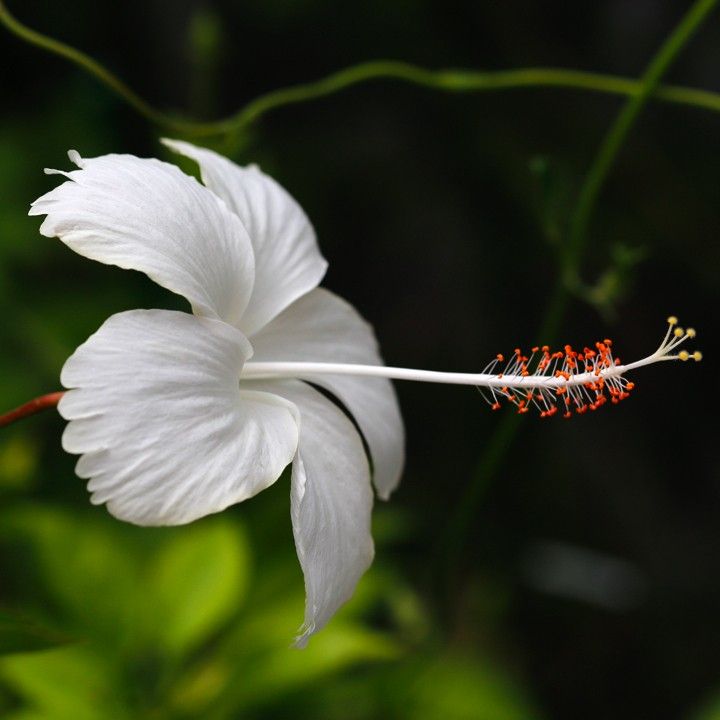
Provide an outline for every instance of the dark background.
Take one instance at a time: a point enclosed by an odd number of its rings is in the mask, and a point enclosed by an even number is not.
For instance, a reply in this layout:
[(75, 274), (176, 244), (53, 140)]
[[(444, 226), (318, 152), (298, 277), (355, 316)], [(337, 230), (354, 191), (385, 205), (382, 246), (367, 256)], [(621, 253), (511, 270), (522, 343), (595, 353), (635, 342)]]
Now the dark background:
[[(300, 717), (405, 717), (387, 695), (409, 698), (418, 690), (418, 657), (448, 671), (435, 685), (439, 696), (456, 683), (456, 659), (471, 657), (478, 674), (500, 672), (529, 700), (527, 712), (438, 705), (438, 717), (711, 718), (720, 693), (720, 491), (713, 377), (720, 266), (720, 117), (708, 110), (650, 102), (623, 148), (593, 215), (582, 275), (591, 283), (612, 266), (616, 246), (641, 250), (644, 258), (621, 276), (613, 312), (600, 312), (580, 299), (571, 300), (558, 341), (584, 345), (609, 335), (625, 361), (654, 351), (670, 312), (696, 327), (705, 359), (699, 366), (664, 364), (637, 373), (634, 397), (623, 405), (568, 422), (525, 416), (477, 505), (460, 555), (447, 552), (460, 507), (478, 476), (478, 465), (500, 421), (472, 388), (397, 384), (408, 433), (406, 474), (390, 505), (377, 508), (381, 539), (373, 572), (399, 575), (424, 619), (405, 637), (400, 658), (339, 669), (314, 687), (277, 697), (250, 717), (277, 717), (286, 701)], [(312, 219), (330, 268), (324, 284), (350, 300), (374, 325), (389, 365), (478, 372), (496, 353), (546, 340), (536, 335), (557, 277), (556, 254), (582, 180), (623, 99), (581, 91), (544, 88), (452, 95), (384, 80), (359, 86), (328, 98), (276, 110), (256, 123), (233, 157), (240, 162), (257, 162), (292, 191)], [(117, 73), (152, 104), (199, 119), (229, 115), (257, 95), (372, 58), (401, 59), (431, 68), (460, 67), (488, 70), (532, 66), (555, 66), (637, 77), (688, 6), (682, 2), (644, 0), (579, 3), (380, 1), (332, 3), (318, 1), (49, 3), (27, 0), (10, 8), (26, 24), (81, 48)], [(65, 150), (161, 155), (156, 130), (83, 71), (1, 32), (0, 37), (0, 409), (57, 387), (62, 360), (113, 312), (138, 307), (182, 306), (142, 276), (90, 263), (37, 233), (38, 222), (25, 216), (29, 202), (57, 182), (42, 175), (43, 166), (66, 168)], [(0, 443), (29, 443), (33, 459), (21, 488), (5, 477), (6, 503), (51, 503), (79, 513), (88, 505), (84, 489), (58, 445), (62, 422), (47, 416), (0, 434)], [(720, 91), (720, 15), (714, 13), (665, 78), (668, 82)], [(285, 534), (266, 553), (291, 553), (285, 484), (231, 512), (257, 542), (274, 517)], [(4, 604), (23, 607), (33, 588), (9, 552), (0, 591)], [(399, 631), (397, 619), (380, 605), (364, 622), (390, 635)], [(6, 678), (7, 708), (20, 707), (23, 695)], [(337, 698), (345, 690), (356, 699), (350, 708)]]

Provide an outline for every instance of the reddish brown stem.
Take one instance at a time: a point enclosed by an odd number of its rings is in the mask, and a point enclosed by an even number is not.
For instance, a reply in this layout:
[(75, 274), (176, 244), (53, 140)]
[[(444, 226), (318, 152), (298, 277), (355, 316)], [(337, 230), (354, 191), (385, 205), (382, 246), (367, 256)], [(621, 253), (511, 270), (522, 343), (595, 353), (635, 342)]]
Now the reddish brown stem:
[(49, 408), (56, 407), (64, 392), (60, 391), (38, 397), (0, 416), (0, 427), (3, 427), (23, 418), (27, 417)]

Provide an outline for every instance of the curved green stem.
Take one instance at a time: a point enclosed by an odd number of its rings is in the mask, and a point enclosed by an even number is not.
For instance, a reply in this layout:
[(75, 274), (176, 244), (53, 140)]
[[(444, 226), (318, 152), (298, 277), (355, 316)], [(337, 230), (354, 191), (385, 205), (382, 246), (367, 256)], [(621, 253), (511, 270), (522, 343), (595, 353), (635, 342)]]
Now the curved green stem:
[(140, 97), (121, 80), (106, 68), (86, 54), (66, 44), (44, 35), (22, 24), (11, 15), (2, 0), (0, 0), (0, 22), (12, 33), (29, 44), (38, 47), (63, 58), (80, 67), (95, 77), (103, 84), (122, 98), (141, 115), (155, 124), (167, 127), (181, 132), (185, 123), (177, 124), (174, 120), (154, 108)]
[[(564, 69), (539, 67), (487, 72), (453, 69), (431, 71), (404, 62), (383, 60), (363, 63), (340, 71), (314, 82), (276, 90), (251, 101), (238, 113), (224, 122), (227, 127), (245, 127), (270, 111), (288, 105), (328, 96), (355, 85), (373, 80), (398, 80), (419, 86), (447, 92), (468, 92), (495, 91), (535, 87), (551, 87), (583, 90), (632, 97), (640, 96), (642, 89), (641, 83), (632, 79)], [(659, 87), (655, 97), (663, 101), (688, 105), (720, 112), (720, 94), (707, 91), (673, 86)]]
[(563, 249), (563, 260), (565, 280), (573, 284), (576, 279), (585, 242), (589, 223), (600, 192), (618, 154), (637, 118), (657, 87), (661, 79), (677, 56), (717, 4), (717, 0), (697, 0), (691, 7), (653, 58), (640, 80), (641, 90), (628, 100), (607, 133), (584, 181), (570, 223), (567, 242)]
[[(586, 244), (587, 228), (602, 187), (624, 142), (642, 110), (657, 88), (659, 81), (698, 28), (717, 4), (718, 0), (697, 0), (691, 7), (652, 59), (639, 81), (639, 91), (633, 94), (622, 109), (608, 131), (596, 155), (579, 193), (563, 252), (561, 271), (547, 305), (538, 338), (540, 342), (550, 344), (554, 341), (569, 300), (569, 292), (579, 276), (579, 268)], [(510, 450), (521, 425), (518, 415), (508, 413), (495, 429), (479, 461), (472, 479), (456, 506), (447, 537), (446, 556), (449, 587), (456, 588), (457, 572), (461, 563), (461, 557), (476, 510), (502, 462)]]
[[(645, 90), (641, 81), (614, 76), (555, 68), (526, 68), (487, 72), (457, 69), (429, 70), (403, 62), (387, 60), (370, 61), (341, 70), (317, 81), (274, 90), (251, 101), (230, 117), (218, 121), (202, 122), (180, 119), (159, 110), (143, 99), (113, 73), (85, 53), (27, 27), (14, 18), (0, 0), (0, 23), (25, 42), (64, 58), (86, 71), (123, 99), (141, 115), (161, 129), (190, 137), (211, 137), (240, 132), (269, 112), (288, 105), (326, 97), (356, 85), (375, 80), (394, 80), (441, 91), (455, 93), (497, 91), (536, 87), (550, 87), (581, 90), (637, 98), (642, 97)], [(720, 94), (704, 90), (667, 85), (653, 88), (652, 95), (656, 100), (720, 112)]]

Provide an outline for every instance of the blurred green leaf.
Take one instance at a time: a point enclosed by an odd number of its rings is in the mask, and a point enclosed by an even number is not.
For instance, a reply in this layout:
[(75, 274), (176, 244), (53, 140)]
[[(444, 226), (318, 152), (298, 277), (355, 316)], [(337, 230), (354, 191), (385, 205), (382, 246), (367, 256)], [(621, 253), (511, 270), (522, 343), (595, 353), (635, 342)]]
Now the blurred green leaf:
[(634, 247), (620, 243), (616, 243), (611, 246), (611, 265), (600, 276), (594, 285), (588, 286), (580, 285), (577, 289), (577, 294), (590, 304), (603, 316), (607, 319), (613, 319), (616, 313), (616, 308), (622, 299), (627, 293), (632, 282), (636, 267), (648, 256), (648, 251), (642, 247)]
[(37, 466), (38, 446), (27, 434), (12, 434), (8, 433), (0, 439), (0, 490), (20, 490), (27, 489), (30, 485)]
[(19, 653), (46, 649), (69, 643), (70, 639), (56, 632), (24, 618), (17, 617), (5, 611), (0, 611), (0, 654)]
[(212, 518), (190, 526), (184, 527), (162, 546), (149, 567), (148, 580), (143, 590), (154, 607), (155, 633), (163, 648), (173, 654), (182, 654), (201, 642), (235, 614), (243, 600), (248, 581), (249, 565), (249, 552), (245, 535), (237, 524), (225, 519)]
[[(304, 689), (310, 689), (323, 680), (361, 663), (392, 661), (402, 656), (402, 646), (389, 636), (367, 629), (357, 622), (335, 618), (332, 624), (312, 638), (307, 648), (303, 650), (292, 649), (289, 643), (279, 644), (276, 639), (275, 625), (284, 625), (286, 617), (276, 606), (268, 612), (267, 622), (262, 623), (266, 630), (265, 648), (257, 646), (263, 640), (251, 636), (243, 643), (244, 634), (240, 632), (235, 640), (238, 644), (234, 653), (219, 662), (215, 659), (178, 687), (175, 704), (186, 705), (192, 698), (209, 700), (221, 686), (219, 701), (213, 705), (218, 717), (231, 717), (230, 711), (268, 705), (289, 694)], [(197, 692), (204, 688), (205, 693)]]
[(29, 709), (16, 717), (29, 718), (35, 717), (50, 720), (122, 720), (133, 716), (124, 709), (122, 701), (122, 683), (106, 657), (86, 646), (76, 646), (66, 649), (5, 658), (0, 661), (0, 673), (28, 703)]
[(693, 712), (688, 715), (689, 720), (720, 720), (720, 691), (716, 690), (702, 703), (699, 710)]
[(115, 645), (123, 645), (133, 635), (142, 598), (138, 597), (139, 577), (136, 557), (128, 551), (122, 524), (95, 511), (74, 514), (60, 509), (32, 505), (14, 508), (0, 516), (0, 524), (3, 534), (12, 538), (30, 541), (37, 563), (37, 568), (50, 592), (70, 618), (76, 631), (98, 636)]
[(477, 659), (448, 656), (439, 661), (435, 661), (426, 671), (419, 674), (411, 694), (411, 699), (403, 716), (417, 720), (511, 720), (532, 720), (540, 716), (527, 699), (518, 685), (500, 672), (495, 666)]

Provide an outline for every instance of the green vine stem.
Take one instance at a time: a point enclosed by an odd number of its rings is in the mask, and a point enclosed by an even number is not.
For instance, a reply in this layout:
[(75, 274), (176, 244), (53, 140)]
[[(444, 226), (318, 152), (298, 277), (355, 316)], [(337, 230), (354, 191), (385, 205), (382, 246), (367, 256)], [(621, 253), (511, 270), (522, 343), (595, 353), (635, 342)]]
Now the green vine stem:
[[(607, 132), (584, 180), (570, 222), (566, 240), (561, 249), (560, 270), (553, 293), (549, 299), (538, 336), (538, 341), (549, 344), (555, 340), (571, 294), (579, 282), (579, 274), (590, 220), (603, 186), (622, 146), (644, 107), (658, 88), (658, 83), (677, 57), (717, 4), (718, 0), (696, 0), (654, 56), (638, 82), (639, 89), (628, 100)], [(498, 424), (477, 465), (471, 482), (457, 504), (448, 529), (445, 561), (450, 587), (455, 590), (461, 558), (476, 511), (485, 493), (510, 449), (521, 426), (520, 417), (516, 414), (507, 413)]]
[[(217, 137), (239, 133), (268, 113), (279, 108), (329, 96), (358, 84), (376, 80), (394, 80), (449, 93), (496, 91), (536, 87), (550, 87), (581, 90), (629, 97), (646, 101), (647, 89), (641, 81), (621, 77), (554, 68), (526, 68), (488, 72), (457, 69), (429, 70), (404, 62), (381, 60), (362, 63), (339, 71), (313, 82), (278, 89), (253, 99), (232, 116), (218, 121), (200, 122), (183, 119), (162, 112), (143, 99), (113, 73), (85, 53), (23, 25), (8, 10), (4, 2), (0, 0), (0, 22), (13, 34), (27, 43), (70, 61), (93, 76), (159, 129), (189, 137)], [(649, 94), (656, 100), (720, 112), (720, 93), (671, 85), (659, 86), (655, 84)]]

